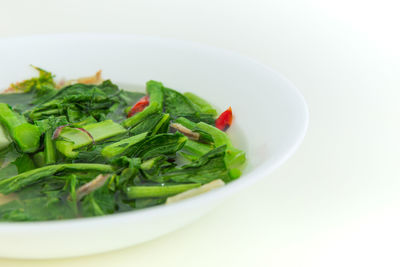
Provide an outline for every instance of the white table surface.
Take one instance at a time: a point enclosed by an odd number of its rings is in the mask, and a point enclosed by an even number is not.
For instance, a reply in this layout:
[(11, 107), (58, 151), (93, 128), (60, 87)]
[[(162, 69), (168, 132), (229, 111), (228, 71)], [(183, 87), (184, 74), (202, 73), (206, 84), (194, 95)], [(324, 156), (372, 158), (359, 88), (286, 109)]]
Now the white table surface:
[(180, 230), (144, 244), (118, 251), (85, 257), (57, 260), (26, 260), (0, 259), (0, 266), (238, 266), (400, 266), (400, 218), (399, 214), (400, 194), (400, 140), (400, 63), (399, 5), (394, 1), (319, 0), (217, 1), (210, 0), (194, 1), (158, 1), (154, 0), (132, 1), (114, 0), (20, 1), (0, 0), (0, 37), (42, 33), (77, 32), (110, 32), (155, 35), (195, 41), (233, 50), (261, 61), (282, 73), (296, 84), (307, 100), (310, 111), (310, 127), (304, 142), (298, 151), (286, 164), (263, 181), (231, 198), (202, 219)]

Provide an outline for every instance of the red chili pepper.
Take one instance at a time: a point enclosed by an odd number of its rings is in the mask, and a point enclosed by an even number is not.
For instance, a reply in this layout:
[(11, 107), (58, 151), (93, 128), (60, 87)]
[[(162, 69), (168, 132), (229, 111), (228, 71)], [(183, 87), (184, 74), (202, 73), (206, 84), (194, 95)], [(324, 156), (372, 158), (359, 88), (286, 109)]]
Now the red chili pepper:
[(231, 126), (232, 122), (233, 115), (232, 114), (232, 110), (230, 106), (226, 111), (222, 112), (218, 118), (216, 119), (215, 124), (216, 128), (221, 129), (219, 130), (225, 131)]
[(148, 96), (144, 96), (132, 107), (127, 116), (128, 118), (139, 112), (143, 111), (149, 104), (149, 98)]

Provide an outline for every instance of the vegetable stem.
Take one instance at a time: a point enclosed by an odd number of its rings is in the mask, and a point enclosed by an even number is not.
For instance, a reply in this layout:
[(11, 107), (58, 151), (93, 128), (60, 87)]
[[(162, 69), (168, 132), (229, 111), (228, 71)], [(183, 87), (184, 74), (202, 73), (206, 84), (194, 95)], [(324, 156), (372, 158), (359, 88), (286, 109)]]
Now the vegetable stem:
[(201, 186), (201, 184), (197, 183), (193, 183), (195, 184), (187, 184), (171, 185), (149, 186), (131, 186), (126, 188), (126, 194), (128, 198), (133, 199), (141, 198), (162, 197), (166, 197), (170, 196)]
[(5, 126), (13, 139), (24, 153), (30, 153), (35, 152), (39, 148), (41, 132), (37, 126), (29, 123), (26, 120), (23, 116), (15, 112), (10, 108), (8, 104), (0, 103), (0, 123)]
[(78, 156), (78, 152), (72, 150), (91, 144), (93, 141), (101, 141), (119, 134), (126, 132), (126, 130), (120, 125), (116, 123), (111, 120), (106, 120), (101, 122), (90, 124), (81, 127), (90, 133), (91, 137), (86, 133), (76, 128), (66, 127), (62, 129), (58, 138), (57, 137), (56, 146), (57, 150), (69, 158), (75, 158)]
[(128, 118), (122, 122), (122, 125), (126, 128), (134, 127), (135, 126), (145, 119), (146, 119), (146, 117), (152, 114), (160, 112), (159, 111), (159, 104), (155, 102), (150, 102), (149, 106), (148, 106), (142, 111), (138, 113), (137, 113), (133, 116)]
[(46, 165), (53, 164), (56, 162), (56, 151), (54, 142), (52, 139), (52, 134), (51, 130), (47, 130), (44, 137), (44, 142), (45, 150), (44, 148), (45, 163)]

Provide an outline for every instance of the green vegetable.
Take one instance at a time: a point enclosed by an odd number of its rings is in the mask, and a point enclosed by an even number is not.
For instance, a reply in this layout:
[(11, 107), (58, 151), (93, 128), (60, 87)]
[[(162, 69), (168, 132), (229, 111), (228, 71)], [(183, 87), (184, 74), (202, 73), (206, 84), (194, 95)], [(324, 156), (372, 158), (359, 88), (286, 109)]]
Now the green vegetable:
[(155, 114), (159, 112), (159, 104), (155, 102), (153, 102), (142, 111), (129, 118), (128, 118), (122, 122), (122, 125), (127, 128), (136, 126), (137, 125), (151, 115)]
[(1, 150), (5, 148), (9, 145), (10, 145), (12, 141), (9, 135), (4, 127), (0, 124), (0, 150)]
[(226, 183), (231, 181), (233, 179), (229, 175), (229, 171), (225, 163), (224, 156), (225, 158), (226, 145), (217, 148), (200, 157), (198, 160), (188, 164), (181, 167), (170, 169), (163, 173), (158, 177), (153, 177), (152, 180), (160, 182), (173, 181), (178, 183), (191, 182), (204, 184), (216, 179), (217, 178), (222, 179)]
[(159, 186), (135, 186), (127, 187), (126, 189), (126, 193), (127, 197), (132, 199), (143, 198), (162, 197), (166, 197), (174, 195), (200, 186), (201, 184), (196, 183), (194, 184), (169, 185)]
[(16, 91), (29, 92), (33, 90), (38, 90), (39, 92), (43, 91), (47, 91), (52, 89), (56, 86), (53, 80), (53, 76), (51, 73), (44, 70), (40, 68), (33, 66), (31, 66), (39, 72), (39, 77), (33, 78), (23, 81), (19, 83), (11, 84), (11, 86), (10, 87)]
[(56, 161), (56, 151), (54, 142), (52, 139), (52, 132), (49, 130), (47, 130), (44, 137), (44, 145), (45, 147), (44, 152), (45, 160), (45, 164), (54, 164)]
[(86, 117), (91, 116), (98, 120), (104, 120), (114, 105), (118, 106), (123, 99), (120, 96), (120, 92), (117, 86), (108, 81), (104, 81), (102, 84), (98, 85), (76, 84), (65, 87), (53, 94), (45, 96), (47, 101), (38, 103), (32, 110), (28, 112), (28, 116), (33, 120), (42, 119), (51, 115), (58, 116), (65, 115), (72, 122), (79, 121)]
[(107, 146), (102, 149), (101, 154), (106, 158), (111, 158), (122, 154), (133, 146), (136, 145), (146, 138), (147, 132), (136, 135), (111, 144)]
[(8, 131), (13, 139), (18, 145), (22, 151), (26, 153), (30, 153), (34, 152), (39, 148), (40, 142), (40, 138), (41, 134), (38, 127), (34, 125), (27, 122), (25, 118), (21, 115), (11, 110), (7, 103), (0, 103), (0, 122)]
[(35, 165), (37, 168), (44, 167), (46, 164), (45, 156), (45, 152), (43, 151), (41, 151), (34, 154), (33, 159), (33, 161)]
[(189, 139), (185, 144), (183, 148), (186, 151), (192, 154), (197, 156), (201, 156), (211, 151), (214, 147), (211, 145), (206, 144), (194, 141)]
[(150, 99), (150, 103), (157, 103), (159, 111), (162, 111), (164, 94), (163, 90), (163, 86), (162, 83), (155, 81), (151, 80), (146, 83), (146, 90), (148, 94)]
[(89, 133), (87, 133), (77, 128), (66, 127), (62, 129), (60, 134), (56, 142), (56, 146), (57, 150), (69, 158), (73, 158), (77, 157), (79, 152), (73, 150), (86, 146), (94, 142), (102, 141), (102, 140), (127, 132), (124, 128), (118, 124), (110, 120), (106, 120), (98, 123), (89, 124), (81, 127)]
[(83, 199), (82, 204), (82, 215), (87, 217), (92, 216), (99, 216), (114, 213), (116, 204), (115, 198), (113, 193), (108, 189), (108, 185), (106, 182), (102, 187), (92, 192)]
[(198, 96), (192, 93), (188, 92), (184, 93), (183, 95), (186, 97), (203, 113), (213, 115), (211, 116), (215, 116), (217, 115), (217, 111), (205, 100)]
[(83, 163), (79, 164), (66, 164), (52, 165), (39, 168), (24, 172), (20, 174), (0, 181), (0, 193), (6, 194), (14, 192), (24, 187), (31, 185), (39, 180), (63, 171), (87, 171), (91, 170), (96, 171), (100, 173), (109, 173), (113, 171), (112, 167), (110, 165), (98, 164), (86, 164)]
[(173, 134), (161, 134), (150, 137), (144, 141), (141, 146), (132, 154), (143, 159), (147, 159), (153, 157), (161, 155), (169, 155), (174, 154), (182, 148), (187, 140), (187, 138), (181, 134), (177, 133)]
[(130, 134), (135, 135), (137, 135), (146, 132), (150, 134), (150, 135), (154, 135), (158, 133), (165, 133), (168, 131), (170, 118), (168, 114), (162, 114), (154, 113), (156, 114), (152, 114), (135, 126), (133, 127), (129, 130)]
[(197, 124), (198, 128), (210, 134), (212, 137), (214, 141), (215, 146), (227, 145), (225, 160), (227, 165), (231, 167), (243, 165), (245, 161), (246, 160), (244, 152), (234, 147), (233, 146), (227, 134), (224, 132), (212, 126), (202, 122), (201, 122)]
[[(55, 220), (97, 216), (140, 209), (165, 203), (168, 197), (220, 179), (227, 183), (241, 176), (240, 166), (246, 161), (244, 152), (234, 147), (227, 134), (214, 127), (216, 111), (207, 101), (192, 93), (182, 93), (166, 87), (160, 82), (151, 80), (146, 83), (146, 93), (123, 91), (115, 84), (108, 80), (98, 84), (86, 84), (78, 83), (58, 88), (53, 79), (54, 75), (37, 67), (39, 76), (10, 86), (19, 93), (0, 94), (0, 193), (13, 200), (0, 206), (0, 221), (32, 221)], [(142, 99), (147, 94), (150, 104), (127, 119), (127, 113), (141, 98), (144, 106), (147, 102)]]

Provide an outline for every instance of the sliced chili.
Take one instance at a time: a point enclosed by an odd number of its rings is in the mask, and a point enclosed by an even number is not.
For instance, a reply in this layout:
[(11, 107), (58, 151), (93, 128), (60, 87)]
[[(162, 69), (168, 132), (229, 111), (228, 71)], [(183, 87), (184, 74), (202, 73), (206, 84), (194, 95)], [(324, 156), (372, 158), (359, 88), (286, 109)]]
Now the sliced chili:
[(148, 96), (144, 96), (134, 105), (133, 106), (129, 112), (127, 116), (128, 118), (139, 112), (143, 111), (149, 104), (149, 98)]
[(232, 114), (232, 110), (230, 106), (226, 111), (222, 112), (218, 118), (216, 119), (215, 124), (216, 128), (221, 129), (219, 130), (225, 131), (231, 126), (232, 122), (233, 115)]

